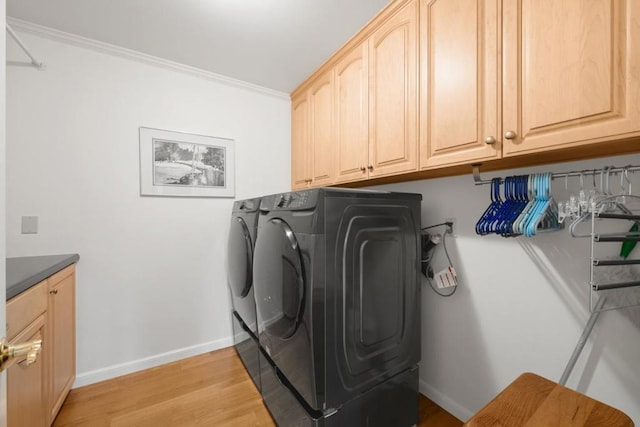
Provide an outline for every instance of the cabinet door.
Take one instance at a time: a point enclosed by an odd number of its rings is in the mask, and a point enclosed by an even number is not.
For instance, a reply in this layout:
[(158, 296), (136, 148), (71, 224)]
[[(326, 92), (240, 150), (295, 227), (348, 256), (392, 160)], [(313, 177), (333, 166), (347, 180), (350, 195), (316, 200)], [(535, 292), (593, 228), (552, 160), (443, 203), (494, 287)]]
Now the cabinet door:
[(499, 68), (498, 43), (498, 0), (421, 0), (419, 29), (420, 35), (420, 168), (467, 163), (479, 160), (495, 159), (501, 157), (501, 149), (499, 129), (499, 91), (498, 72)]
[(504, 50), (503, 127), (506, 139), (502, 148), (504, 155), (527, 153), (586, 144), (626, 136), (640, 130), (640, 2), (636, 0), (504, 0), (503, 5)]
[[(48, 342), (43, 340), (41, 351), (34, 363), (28, 366), (26, 362), (26, 356), (12, 362), (7, 370), (7, 417), (8, 425), (14, 427), (38, 427), (48, 425), (47, 420), (45, 401), (45, 380), (44, 359), (49, 349)], [(45, 314), (39, 317), (26, 329), (18, 335), (12, 342), (17, 344), (37, 340), (42, 340), (44, 336)]]
[(393, 174), (417, 169), (417, 11), (417, 1), (413, 0), (406, 5), (374, 32), (369, 41), (369, 71), (370, 75), (369, 124), (369, 176), (374, 177)]
[(337, 63), (335, 70), (335, 120), (337, 151), (338, 156), (337, 163), (336, 182), (358, 181), (367, 178), (368, 154), (368, 146), (369, 142), (368, 133), (368, 96), (369, 92), (368, 77), (368, 43), (364, 44), (355, 48)]
[(332, 185), (335, 175), (335, 147), (333, 135), (333, 73), (330, 71), (321, 76), (312, 84), (309, 94), (311, 125), (310, 143), (312, 155), (310, 161), (312, 173), (311, 177), (313, 186)]
[(70, 267), (53, 276), (50, 280), (50, 288), (48, 314), (48, 332), (50, 347), (49, 351), (50, 357), (50, 400), (49, 410), (50, 420), (54, 419), (71, 387), (75, 378), (75, 276), (74, 267)]
[(296, 99), (292, 99), (292, 115), (291, 119), (292, 125), (292, 148), (291, 152), (292, 172), (292, 190), (300, 189), (308, 186), (311, 179), (311, 174), (308, 167), (309, 163), (309, 105), (306, 93), (304, 93)]

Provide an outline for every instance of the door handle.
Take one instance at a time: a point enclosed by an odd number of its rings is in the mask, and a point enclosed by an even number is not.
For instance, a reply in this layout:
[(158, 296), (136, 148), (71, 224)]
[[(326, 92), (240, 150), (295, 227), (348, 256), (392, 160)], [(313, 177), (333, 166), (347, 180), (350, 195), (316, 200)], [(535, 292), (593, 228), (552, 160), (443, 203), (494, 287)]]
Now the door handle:
[(26, 366), (33, 365), (36, 361), (42, 345), (42, 340), (40, 339), (29, 342), (13, 345), (8, 345), (4, 338), (0, 342), (0, 371), (4, 370), (9, 362), (14, 359), (19, 357), (26, 356)]

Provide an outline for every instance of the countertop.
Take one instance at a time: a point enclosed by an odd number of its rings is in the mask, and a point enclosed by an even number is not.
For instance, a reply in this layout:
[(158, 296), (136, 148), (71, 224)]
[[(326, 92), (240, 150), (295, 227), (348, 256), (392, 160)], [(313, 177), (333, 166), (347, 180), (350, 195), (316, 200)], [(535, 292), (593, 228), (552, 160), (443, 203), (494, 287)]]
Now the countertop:
[(79, 261), (79, 254), (62, 254), (58, 255), (37, 256), (6, 258), (6, 299), (8, 300), (68, 266)]

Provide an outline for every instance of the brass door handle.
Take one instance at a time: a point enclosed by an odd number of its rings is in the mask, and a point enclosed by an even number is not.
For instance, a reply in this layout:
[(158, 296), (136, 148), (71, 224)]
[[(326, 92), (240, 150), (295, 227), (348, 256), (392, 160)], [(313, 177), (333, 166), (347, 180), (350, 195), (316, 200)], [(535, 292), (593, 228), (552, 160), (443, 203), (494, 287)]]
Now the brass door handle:
[(48, 292), (51, 294), (56, 295), (58, 292), (58, 290), (56, 289), (54, 289)]
[(42, 346), (42, 340), (40, 339), (15, 345), (8, 345), (3, 338), (0, 342), (0, 371), (4, 370), (9, 361), (19, 357), (26, 356), (26, 365), (29, 366), (35, 363)]

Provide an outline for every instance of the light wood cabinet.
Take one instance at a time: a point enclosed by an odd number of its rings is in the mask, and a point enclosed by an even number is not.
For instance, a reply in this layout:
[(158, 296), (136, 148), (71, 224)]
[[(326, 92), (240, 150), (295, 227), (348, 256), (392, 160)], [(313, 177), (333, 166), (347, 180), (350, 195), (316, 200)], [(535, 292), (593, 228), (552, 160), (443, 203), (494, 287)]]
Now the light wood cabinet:
[(292, 100), (292, 189), (298, 189), (328, 185), (333, 183), (335, 176), (335, 146), (333, 134), (333, 72), (327, 72), (318, 77), (307, 90), (300, 94), (298, 98)]
[(503, 154), (507, 156), (539, 152), (563, 147), (580, 146), (591, 143), (618, 139), (640, 131), (640, 3), (636, 0), (565, 0), (560, 2), (547, 0), (505, 0), (503, 4), (503, 131), (504, 135)]
[(354, 48), (335, 65), (335, 119), (337, 154), (337, 162), (336, 182), (347, 182), (360, 180), (368, 178), (369, 152), (369, 102), (368, 43), (362, 43)]
[(335, 66), (335, 123), (337, 147), (337, 162), (336, 182), (341, 183), (417, 170), (417, 100), (416, 96), (417, 62), (417, 1), (411, 1), (378, 27), (368, 38), (341, 57)]
[(420, 168), (431, 168), (482, 160), (501, 158), (500, 98), (499, 73), (498, 0), (420, 0)]
[(291, 179), (293, 189), (300, 189), (309, 186), (311, 181), (311, 175), (309, 163), (310, 154), (309, 131), (309, 105), (306, 92), (297, 98), (292, 99), (292, 113), (291, 117), (292, 131), (292, 142), (291, 151), (292, 173)]
[(15, 344), (42, 339), (42, 348), (35, 362), (27, 367), (24, 358), (13, 361), (7, 369), (7, 415), (9, 427), (31, 427), (48, 426), (52, 424), (75, 379), (75, 265), (71, 265), (16, 296), (7, 302), (7, 336), (11, 344)]
[(432, 168), (580, 146), (623, 138), (640, 131), (640, 72), (640, 4), (631, 0), (612, 1), (608, 0), (570, 0), (559, 2), (531, 0), (507, 0), (501, 3), (494, 0), (422, 0), (420, 14), (421, 115), (420, 120), (421, 168)]
[[(292, 172), (294, 189), (315, 185), (314, 179), (324, 185), (337, 184), (364, 185), (469, 173), (471, 164), (481, 162), (490, 170), (637, 152), (640, 142), (640, 2), (635, 0), (394, 0), (292, 94)], [(334, 79), (334, 115), (329, 117), (325, 94), (312, 107), (309, 92), (314, 81), (331, 86), (329, 75)], [(334, 158), (335, 170), (325, 167), (328, 158)], [(332, 150), (333, 157), (323, 156), (320, 150)], [(332, 135), (336, 145), (325, 142)]]
[[(43, 346), (35, 362), (27, 366), (26, 356), (13, 361), (7, 369), (7, 418), (9, 427), (43, 427), (48, 425), (46, 411), (46, 389), (45, 362), (47, 349)], [(32, 323), (13, 339), (9, 343), (14, 345), (37, 340), (43, 340), (45, 333), (45, 316), (43, 312)]]
[(48, 327), (47, 332), (51, 345), (49, 351), (50, 368), (49, 377), (49, 414), (51, 422), (55, 418), (75, 380), (75, 270), (75, 266), (70, 266), (50, 277), (48, 281), (49, 301), (47, 312), (47, 321)]
[(417, 114), (417, 34), (418, 4), (415, 0), (409, 2), (374, 31), (369, 41), (369, 146), (369, 177), (376, 177), (416, 170), (418, 165)]

